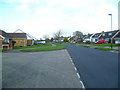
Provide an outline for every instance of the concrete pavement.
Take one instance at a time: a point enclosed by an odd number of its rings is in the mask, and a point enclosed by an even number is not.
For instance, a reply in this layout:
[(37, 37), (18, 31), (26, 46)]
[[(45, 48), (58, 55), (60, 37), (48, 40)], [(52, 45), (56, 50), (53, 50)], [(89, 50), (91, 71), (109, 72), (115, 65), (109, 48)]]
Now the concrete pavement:
[(1, 90), (2, 86), (2, 53), (0, 51), (0, 90)]
[(69, 54), (68, 53), (66, 50), (59, 50), (55, 51), (48, 51), (42, 52), (24, 53), (3, 53), (3, 88), (82, 88), (82, 83), (81, 85), (80, 80), (77, 75), (73, 65), (72, 65)]

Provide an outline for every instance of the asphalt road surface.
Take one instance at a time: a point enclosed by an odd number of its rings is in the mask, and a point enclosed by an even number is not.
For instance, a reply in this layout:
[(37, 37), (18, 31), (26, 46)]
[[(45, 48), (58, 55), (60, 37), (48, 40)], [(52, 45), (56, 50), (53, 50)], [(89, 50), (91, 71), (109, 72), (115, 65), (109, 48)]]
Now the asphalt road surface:
[(118, 88), (118, 54), (116, 53), (114, 53), (106, 51), (100, 50), (84, 47), (82, 47), (74, 45), (66, 44), (61, 44), (66, 47), (73, 60), (74, 63), (77, 68), (85, 87), (86, 88)]
[(57, 51), (48, 51), (42, 52), (24, 53), (3, 53), (3, 84), (3, 88), (81, 88), (82, 86), (81, 82), (80, 84), (80, 80), (78, 77), (70, 60), (70, 57), (67, 51), (65, 50), (59, 50)]

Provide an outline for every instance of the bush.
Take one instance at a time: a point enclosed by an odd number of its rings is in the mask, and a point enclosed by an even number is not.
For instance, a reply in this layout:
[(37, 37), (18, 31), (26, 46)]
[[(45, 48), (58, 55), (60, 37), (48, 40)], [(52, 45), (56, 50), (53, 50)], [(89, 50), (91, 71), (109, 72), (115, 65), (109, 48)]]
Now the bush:
[(68, 40), (66, 36), (63, 41), (66, 42), (68, 42)]
[(14, 46), (16, 42), (17, 41), (12, 41), (12, 45), (14, 48)]

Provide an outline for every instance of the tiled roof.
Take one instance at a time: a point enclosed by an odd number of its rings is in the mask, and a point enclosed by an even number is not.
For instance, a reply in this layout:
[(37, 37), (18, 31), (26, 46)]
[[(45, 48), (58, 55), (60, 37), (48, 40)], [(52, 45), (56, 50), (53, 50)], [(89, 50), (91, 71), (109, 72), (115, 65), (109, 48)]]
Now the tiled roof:
[(7, 37), (8, 39), (9, 35), (7, 33), (2, 30), (0, 30), (0, 35), (4, 36), (2, 37)]
[(120, 38), (120, 32), (114, 37), (116, 38)]
[(11, 37), (11, 39), (14, 38), (27, 38), (26, 35), (26, 33), (8, 33), (10, 39)]
[(100, 33), (96, 33), (91, 37), (93, 38), (97, 38), (102, 34)]
[(90, 38), (93, 34), (89, 34), (84, 37), (86, 40), (86, 38)]
[(120, 30), (113, 30), (115, 31), (111, 31), (105, 32), (103, 33), (100, 38), (111, 38)]

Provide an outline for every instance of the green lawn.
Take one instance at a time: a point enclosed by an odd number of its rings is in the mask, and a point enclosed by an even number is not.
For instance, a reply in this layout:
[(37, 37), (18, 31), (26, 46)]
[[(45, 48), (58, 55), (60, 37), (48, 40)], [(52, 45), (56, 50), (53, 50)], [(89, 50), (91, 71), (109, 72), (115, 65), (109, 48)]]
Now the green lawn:
[(6, 50), (4, 50), (0, 49), (0, 53), (6, 52)]
[(52, 44), (40, 44), (38, 45), (29, 46), (21, 47), (13, 47), (13, 49), (19, 49), (32, 48), (36, 48), (41, 47), (52, 46)]
[(2, 49), (0, 49), (0, 54), (2, 51)]
[(105, 48), (101, 47), (97, 47), (94, 49), (99, 49), (108, 51), (115, 50), (117, 49)]
[(44, 47), (33, 49), (20, 50), (23, 52), (32, 52), (43, 51), (47, 51), (58, 50), (65, 49), (65, 47), (57, 44), (57, 46)]
[[(118, 49), (105, 48), (107, 47), (111, 47), (111, 45), (112, 44), (82, 44), (84, 45), (80, 45), (80, 46), (92, 48), (90, 47), (95, 47), (95, 50), (96, 49), (106, 50), (107, 51), (116, 50)], [(120, 44), (113, 44), (112, 46), (115, 47), (120, 46)], [(94, 46), (98, 46), (100, 47), (96, 47)], [(88, 45), (89, 46), (87, 46), (87, 45)]]

